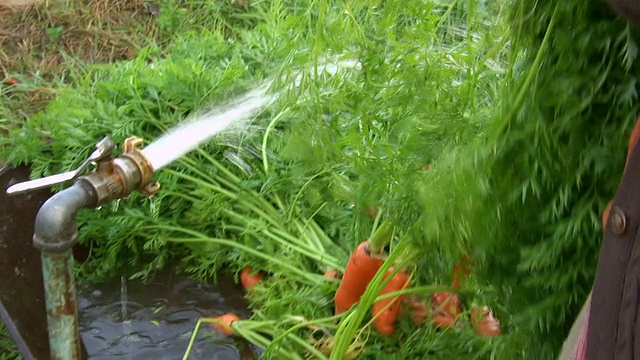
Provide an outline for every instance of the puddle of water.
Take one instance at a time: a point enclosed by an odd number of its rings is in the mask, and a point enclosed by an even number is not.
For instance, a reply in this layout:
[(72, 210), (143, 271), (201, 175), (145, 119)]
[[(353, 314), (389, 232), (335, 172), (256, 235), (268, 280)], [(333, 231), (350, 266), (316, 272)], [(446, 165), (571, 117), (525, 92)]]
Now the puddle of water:
[[(141, 360), (182, 359), (191, 337), (192, 332), (198, 319), (207, 316), (217, 316), (229, 312), (237, 313), (241, 318), (248, 318), (250, 314), (241, 290), (236, 284), (222, 282), (217, 285), (197, 283), (183, 276), (173, 275), (167, 272), (156, 277), (148, 286), (137, 280), (117, 279), (112, 282), (99, 285), (88, 285), (79, 289), (78, 296), (81, 336), (88, 355), (88, 360), (116, 360), (132, 359)], [(260, 350), (240, 340), (228, 337), (203, 324), (188, 359), (229, 360), (246, 360), (259, 358)]]

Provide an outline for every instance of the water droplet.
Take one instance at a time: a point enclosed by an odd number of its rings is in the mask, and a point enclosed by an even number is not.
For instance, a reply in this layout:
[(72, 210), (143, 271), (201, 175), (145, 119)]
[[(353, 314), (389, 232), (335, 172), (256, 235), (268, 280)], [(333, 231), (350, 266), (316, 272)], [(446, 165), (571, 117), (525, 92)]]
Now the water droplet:
[(112, 202), (112, 211), (115, 212), (118, 210), (121, 199), (116, 199), (116, 200)]
[(225, 158), (235, 165), (239, 167), (245, 174), (250, 175), (254, 172), (253, 171), (250, 165), (243, 160), (236, 152), (229, 151), (225, 151), (224, 156), (225, 154)]

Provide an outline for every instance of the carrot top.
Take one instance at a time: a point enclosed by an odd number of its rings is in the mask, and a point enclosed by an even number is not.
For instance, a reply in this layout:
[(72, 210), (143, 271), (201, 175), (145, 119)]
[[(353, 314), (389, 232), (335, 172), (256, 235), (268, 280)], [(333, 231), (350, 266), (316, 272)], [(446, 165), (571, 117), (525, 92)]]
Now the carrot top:
[(384, 248), (391, 240), (393, 234), (394, 228), (393, 223), (389, 221), (384, 221), (373, 234), (368, 241), (368, 245), (367, 249), (370, 255), (374, 256), (382, 254)]

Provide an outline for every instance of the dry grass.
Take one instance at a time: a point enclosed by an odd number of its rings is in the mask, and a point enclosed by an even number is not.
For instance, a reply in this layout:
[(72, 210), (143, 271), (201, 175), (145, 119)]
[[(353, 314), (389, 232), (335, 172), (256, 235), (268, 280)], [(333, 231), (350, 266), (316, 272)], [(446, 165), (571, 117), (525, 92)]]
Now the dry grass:
[(154, 29), (152, 16), (147, 10), (143, 0), (90, 0), (89, 2), (79, 1), (53, 1), (19, 7), (0, 7), (0, 69), (5, 77), (15, 74), (38, 74), (46, 78), (64, 75), (66, 68), (65, 63), (70, 60), (77, 60), (88, 63), (107, 62), (127, 59), (136, 54), (137, 44), (143, 44), (145, 39), (153, 35)]
[[(107, 0), (71, 1), (55, 0), (36, 3), (15, 5), (20, 2), (37, 0), (0, 0), (0, 78), (5, 88), (1, 95), (9, 112), (19, 111), (25, 117), (41, 109), (56, 93), (48, 88), (52, 83), (68, 81), (72, 70), (81, 68), (88, 63), (105, 63), (128, 59), (136, 55), (140, 45), (155, 35), (155, 25), (154, 16), (148, 11), (144, 0)], [(21, 85), (7, 87), (16, 83)]]

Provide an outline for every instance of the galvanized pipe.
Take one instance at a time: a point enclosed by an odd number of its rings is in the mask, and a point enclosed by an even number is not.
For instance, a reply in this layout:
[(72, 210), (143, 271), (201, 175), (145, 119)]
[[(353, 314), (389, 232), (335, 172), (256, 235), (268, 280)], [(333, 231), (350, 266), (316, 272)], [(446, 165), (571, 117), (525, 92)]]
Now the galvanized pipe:
[(78, 321), (77, 298), (72, 268), (73, 264), (72, 247), (76, 244), (78, 237), (78, 230), (75, 222), (77, 213), (82, 209), (95, 206), (97, 199), (94, 189), (85, 181), (80, 179), (70, 187), (55, 194), (42, 205), (36, 217), (33, 243), (41, 251), (43, 278), (44, 282), (51, 360), (78, 360), (82, 357)]

